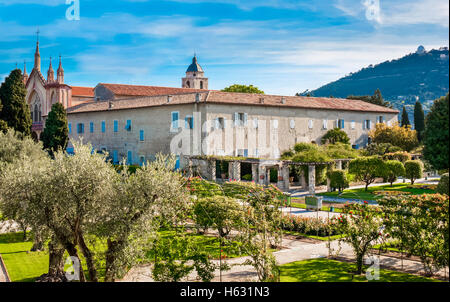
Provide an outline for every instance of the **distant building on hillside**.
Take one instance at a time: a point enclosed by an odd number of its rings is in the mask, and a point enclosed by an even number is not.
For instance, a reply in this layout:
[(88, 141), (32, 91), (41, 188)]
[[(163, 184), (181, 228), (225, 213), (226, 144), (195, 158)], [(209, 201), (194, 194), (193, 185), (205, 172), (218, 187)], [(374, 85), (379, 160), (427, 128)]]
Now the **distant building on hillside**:
[(417, 48), (417, 49), (416, 53), (418, 54), (422, 54), (426, 52), (425, 47), (421, 45)]

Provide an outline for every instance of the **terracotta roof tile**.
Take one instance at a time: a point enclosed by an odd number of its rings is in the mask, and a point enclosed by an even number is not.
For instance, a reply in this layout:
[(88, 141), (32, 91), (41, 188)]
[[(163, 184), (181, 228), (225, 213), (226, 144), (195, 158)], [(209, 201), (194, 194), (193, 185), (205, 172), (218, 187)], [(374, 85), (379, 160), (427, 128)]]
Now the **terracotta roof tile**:
[[(268, 106), (293, 108), (320, 109), (367, 112), (384, 113), (399, 113), (396, 110), (372, 104), (358, 100), (354, 100), (331, 98), (303, 97), (267, 95), (213, 91), (207, 91), (203, 90), (200, 94), (200, 103), (208, 103), (238, 105)], [(196, 90), (190, 89), (190, 93), (170, 94), (172, 99), (168, 103), (168, 95), (152, 96), (109, 101), (103, 101), (91, 102), (75, 106), (68, 109), (68, 113), (76, 113), (115, 110), (140, 108), (158, 106), (195, 103), (196, 97)], [(111, 102), (112, 108), (108, 107)]]
[(94, 97), (94, 88), (90, 87), (85, 87), (71, 86), (72, 90), (72, 96), (79, 96), (90, 97)]
[(205, 90), (186, 88), (162, 87), (156, 86), (143, 86), (135, 85), (113, 84), (109, 84), (102, 83), (98, 84), (107, 88), (113, 92), (117, 96), (152, 96), (172, 94), (176, 94), (198, 92), (204, 92), (208, 90)]
[(211, 91), (207, 101), (210, 103), (240, 104), (271, 106), (284, 107), (292, 107), (310, 109), (324, 109), (350, 111), (378, 112), (383, 113), (398, 113), (398, 111), (390, 108), (376, 105), (359, 100), (353, 100), (337, 98), (310, 97), (294, 96), (264, 95), (260, 94), (238, 93), (215, 91)]

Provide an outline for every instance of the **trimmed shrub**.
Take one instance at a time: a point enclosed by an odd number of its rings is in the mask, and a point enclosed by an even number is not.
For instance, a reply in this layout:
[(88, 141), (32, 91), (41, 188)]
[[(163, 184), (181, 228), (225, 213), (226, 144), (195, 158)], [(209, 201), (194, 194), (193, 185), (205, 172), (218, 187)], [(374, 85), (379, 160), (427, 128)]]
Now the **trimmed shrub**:
[(404, 176), (406, 172), (405, 169), (404, 165), (400, 161), (396, 160), (389, 160), (385, 162), (385, 174), (384, 176), (389, 183), (390, 181), (391, 187), (393, 184), (393, 182), (395, 182), (399, 176)]
[(442, 175), (438, 185), (436, 189), (437, 192), (441, 194), (445, 194), (449, 195), (449, 173), (446, 173)]
[(347, 178), (346, 172), (343, 170), (334, 170), (327, 173), (330, 180), (330, 186), (333, 188), (337, 188), (341, 193), (343, 189), (350, 187), (349, 186), (349, 181)]
[(406, 161), (411, 160), (411, 155), (407, 152), (399, 151), (401, 152), (393, 152), (384, 154), (383, 157), (384, 160), (396, 160), (401, 162), (404, 164)]
[(250, 174), (246, 174), (241, 177), (243, 179), (241, 180), (251, 181), (252, 179), (252, 175)]
[(292, 215), (284, 215), (282, 220), (282, 224), (281, 226), (283, 230), (297, 232), (305, 235), (322, 236), (320, 237), (331, 236), (338, 234), (331, 228), (329, 223), (327, 219), (317, 218), (311, 218), (303, 217)]
[(415, 180), (423, 177), (423, 164), (421, 161), (417, 160), (410, 160), (405, 162), (405, 172), (406, 170), (405, 176), (411, 180), (411, 184), (415, 184), (414, 183)]

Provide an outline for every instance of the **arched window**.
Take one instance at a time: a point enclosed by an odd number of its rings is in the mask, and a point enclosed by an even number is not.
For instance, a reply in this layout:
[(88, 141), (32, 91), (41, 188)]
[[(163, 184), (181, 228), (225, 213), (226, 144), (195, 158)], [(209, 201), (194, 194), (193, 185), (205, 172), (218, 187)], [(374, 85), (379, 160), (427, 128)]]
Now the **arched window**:
[(187, 80), (186, 84), (189, 89), (190, 87), (190, 82), (188, 81)]
[(200, 89), (203, 89), (203, 81), (200, 81)]
[(33, 121), (36, 122), (38, 122), (38, 117), (39, 111), (38, 106), (35, 102), (34, 109), (34, 117)]

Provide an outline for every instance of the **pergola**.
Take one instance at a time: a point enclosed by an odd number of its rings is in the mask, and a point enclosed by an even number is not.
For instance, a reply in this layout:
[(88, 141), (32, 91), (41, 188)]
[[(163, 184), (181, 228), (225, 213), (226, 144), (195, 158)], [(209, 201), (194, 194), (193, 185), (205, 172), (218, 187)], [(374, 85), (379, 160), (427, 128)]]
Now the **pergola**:
[[(301, 171), (300, 180), (301, 185), (304, 190), (308, 190), (310, 194), (315, 194), (315, 172), (316, 166), (325, 165), (335, 165), (336, 169), (342, 170), (342, 163), (350, 161), (352, 159), (338, 159), (328, 162), (297, 162), (289, 160), (268, 159), (237, 157), (217, 156), (191, 156), (183, 155), (180, 157), (187, 161), (186, 165), (192, 175), (194, 165), (198, 167), (200, 175), (210, 181), (216, 181), (216, 161), (225, 161), (229, 163), (228, 168), (228, 172), (229, 178), (237, 181), (241, 181), (241, 163), (246, 163), (251, 164), (252, 170), (252, 181), (264, 185), (270, 185), (270, 169), (277, 168), (278, 174), (277, 187), (284, 191), (288, 191), (290, 187), (290, 182), (289, 178), (290, 172), (290, 166), (308, 166), (308, 182), (306, 182), (304, 173)], [(328, 190), (331, 190), (330, 186), (328, 181)]]

